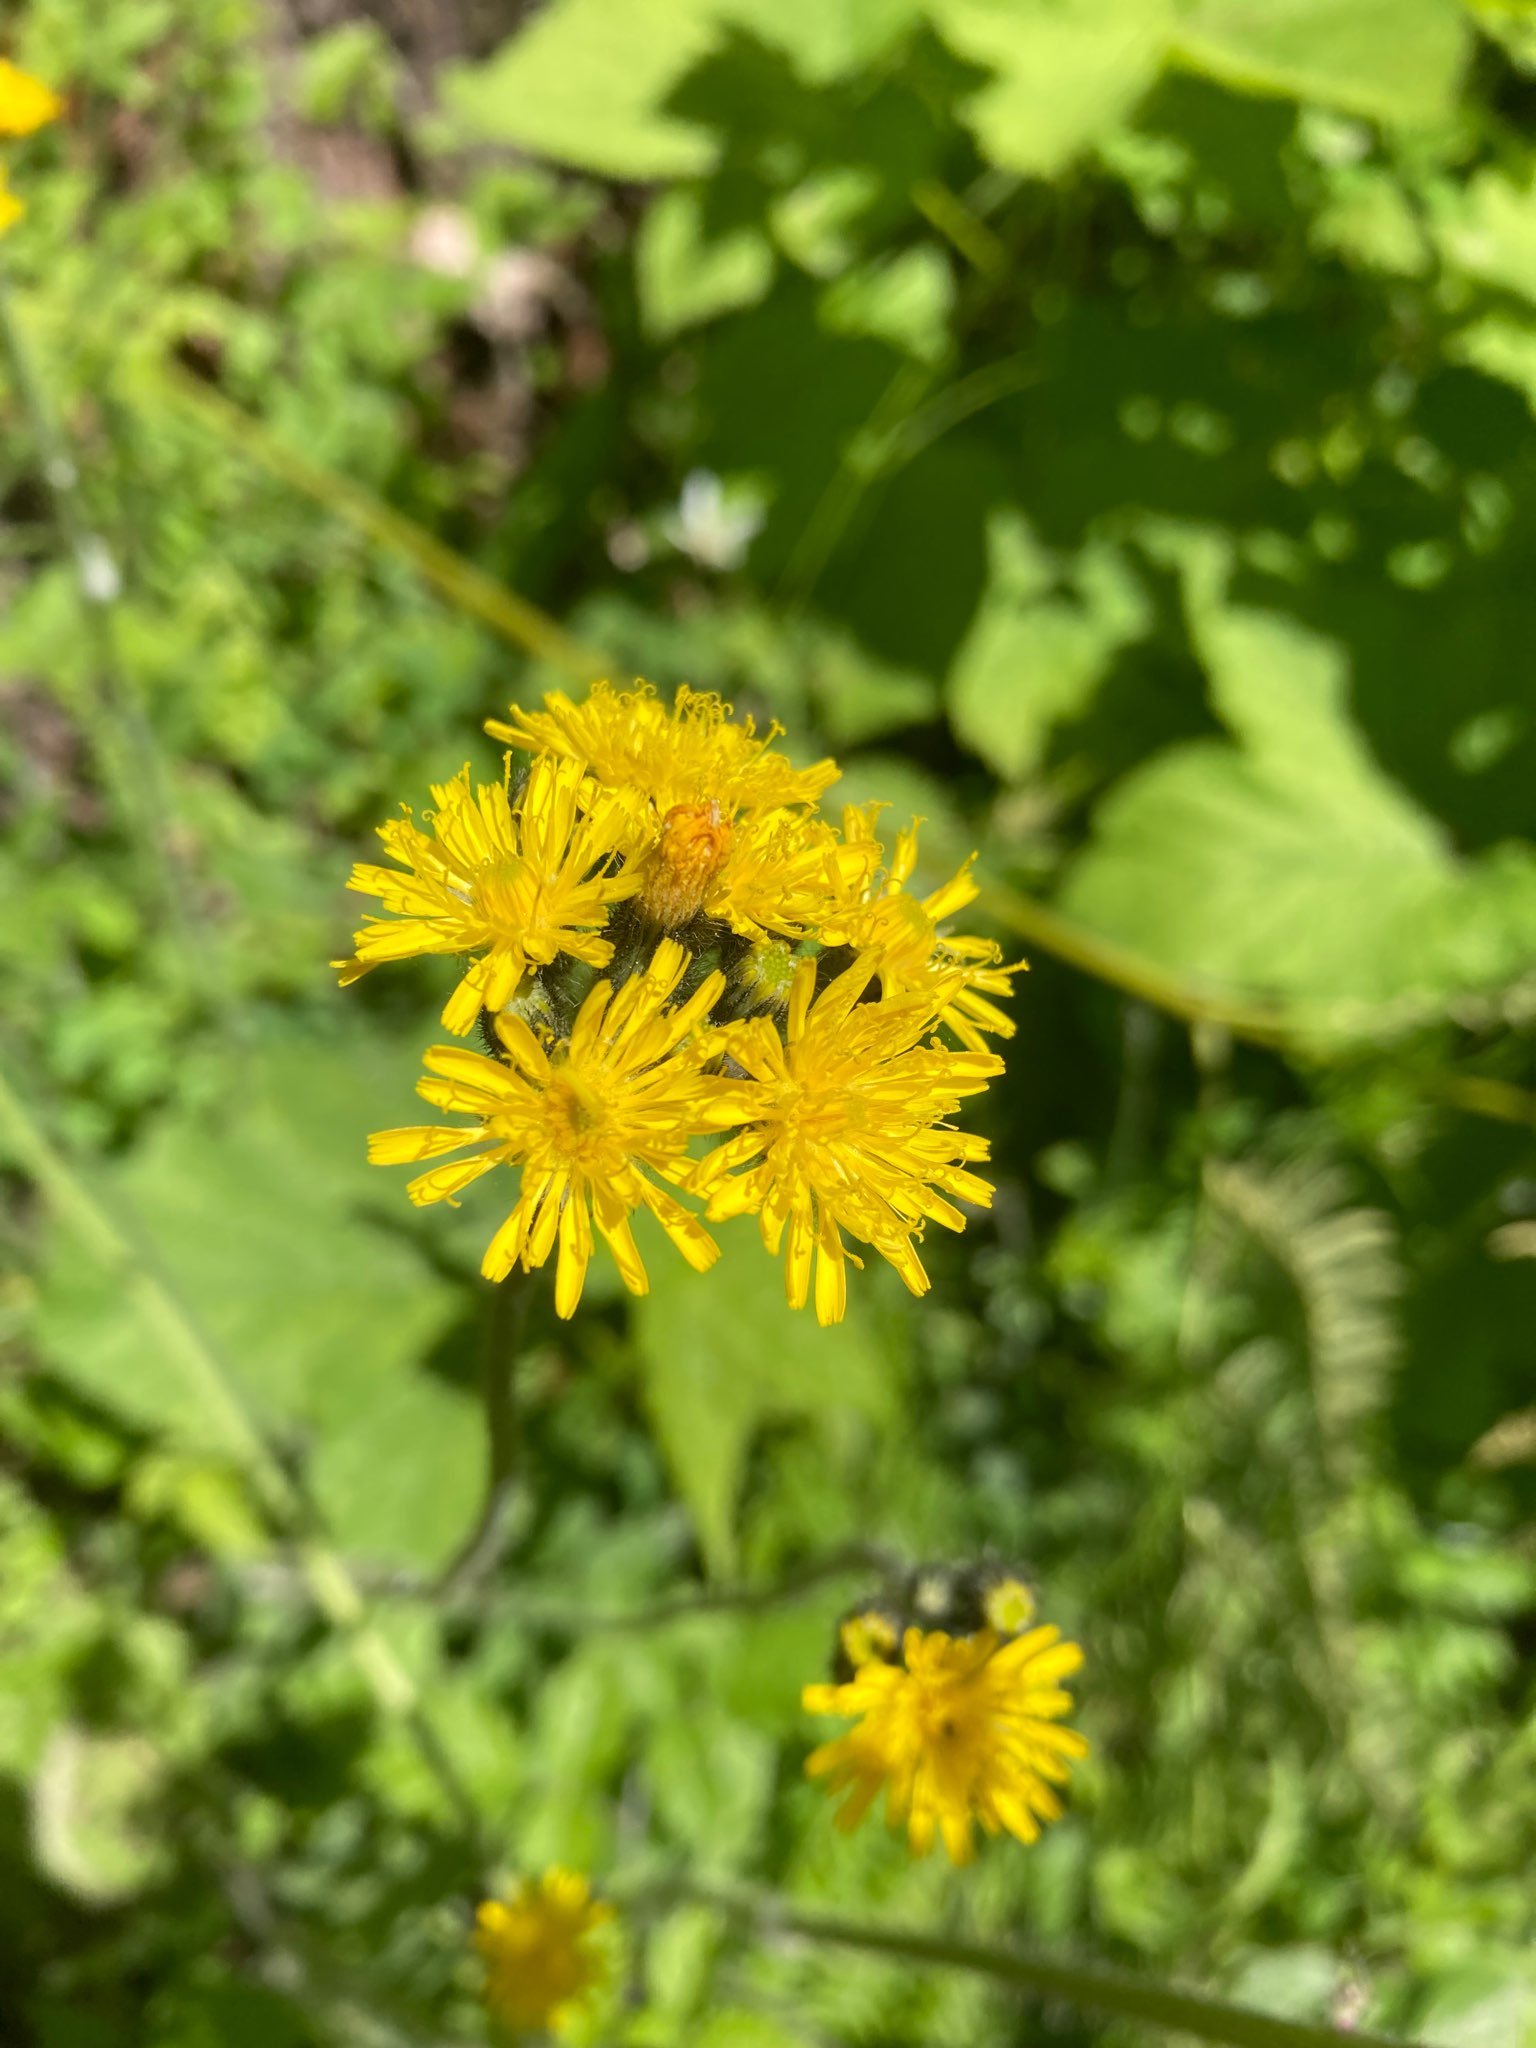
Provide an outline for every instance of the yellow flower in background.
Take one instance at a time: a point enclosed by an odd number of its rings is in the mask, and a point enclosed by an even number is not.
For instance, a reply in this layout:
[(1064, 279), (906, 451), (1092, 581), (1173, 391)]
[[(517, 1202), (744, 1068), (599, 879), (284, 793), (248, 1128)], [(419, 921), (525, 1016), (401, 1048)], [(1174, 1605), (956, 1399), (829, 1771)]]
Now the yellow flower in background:
[(1028, 966), (1023, 960), (1004, 965), (1000, 948), (990, 940), (942, 931), (944, 921), (976, 900), (979, 891), (971, 872), (976, 857), (973, 853), (947, 882), (920, 899), (906, 892), (919, 852), (916, 821), (898, 835), (892, 861), (877, 882), (871, 879), (882, 852), (874, 827), (882, 805), (846, 808), (842, 838), (852, 857), (839, 882), (859, 875), (858, 855), (864, 855), (864, 874), (825, 922), (822, 935), (827, 942), (844, 944), (877, 957), (883, 990), (892, 995), (945, 983), (952, 991), (939, 1020), (966, 1048), (986, 1051), (986, 1034), (1006, 1038), (1014, 1036), (1015, 1023), (991, 998), (1011, 998), (1013, 976)]
[(474, 1147), (474, 1156), (435, 1167), (411, 1182), (407, 1192), (418, 1205), (447, 1200), (498, 1163), (521, 1168), (520, 1196), (486, 1252), (481, 1271), (494, 1281), (542, 1266), (559, 1245), (555, 1298), (558, 1315), (569, 1318), (579, 1302), (596, 1232), (607, 1242), (629, 1291), (643, 1295), (649, 1283), (628, 1219), (638, 1208), (648, 1208), (691, 1266), (703, 1272), (718, 1258), (718, 1247), (696, 1218), (651, 1175), (676, 1183), (686, 1174), (688, 1141), (697, 1132), (717, 1129), (729, 1107), (709, 1086), (701, 1069), (711, 1047), (693, 1035), (723, 991), (724, 976), (712, 972), (685, 1001), (668, 1007), (692, 961), (684, 947), (664, 940), (646, 969), (617, 992), (601, 980), (587, 993), (566, 1041), (550, 1053), (516, 1015), (497, 1019), (505, 1062), (461, 1047), (433, 1048), (417, 1091), (434, 1106), (473, 1117), (470, 1127), (416, 1126), (373, 1134), (368, 1154), (375, 1163), (415, 1162)]
[(771, 747), (779, 729), (773, 725), (760, 737), (751, 717), (737, 723), (719, 696), (680, 686), (670, 710), (647, 683), (619, 692), (605, 682), (596, 684), (580, 706), (560, 691), (546, 696), (544, 710), (530, 713), (512, 705), (507, 721), (489, 720), (485, 729), (494, 739), (531, 752), (545, 751), (582, 760), (605, 787), (629, 791), (654, 806), (659, 819), (676, 805), (715, 804), (727, 820), (744, 810), (766, 810), (814, 804), (840, 773), (830, 758), (802, 771)]
[[(63, 112), (63, 101), (47, 86), (6, 59), (0, 59), (0, 138), (23, 137), (52, 122)], [(0, 166), (0, 234), (4, 234), (24, 213), (25, 205), (10, 187), (4, 169)]]
[(59, 118), (65, 108), (62, 99), (40, 80), (25, 72), (8, 60), (0, 58), (0, 137), (19, 137), (28, 135)]
[(605, 1959), (593, 1936), (614, 1917), (612, 1907), (593, 1899), (586, 1877), (556, 1866), (536, 1882), (522, 1880), (504, 1900), (484, 1902), (477, 1911), (474, 1943), (484, 1965), (484, 2001), (495, 2022), (512, 2033), (550, 2028), (560, 2032), (592, 2000), (607, 1974)]
[(900, 1664), (870, 1656), (847, 1683), (806, 1686), (802, 1701), (807, 1712), (858, 1717), (855, 1728), (815, 1750), (805, 1764), (808, 1775), (826, 1779), (828, 1792), (848, 1795), (835, 1818), (845, 1832), (858, 1826), (883, 1791), (892, 1828), (905, 1827), (913, 1854), (926, 1855), (937, 1833), (954, 1864), (968, 1862), (974, 1853), (973, 1823), (992, 1835), (1005, 1831), (1028, 1844), (1063, 1811), (1056, 1789), (1067, 1782), (1070, 1762), (1088, 1754), (1088, 1743), (1076, 1730), (1059, 1725), (1074, 1705), (1062, 1682), (1082, 1666), (1081, 1650), (1047, 1625), (1007, 1641), (991, 1630), (963, 1637), (908, 1628)]
[(432, 789), (436, 810), (425, 814), (431, 834), (417, 827), (409, 813), (378, 828), (378, 836), (403, 872), (368, 864), (355, 866), (347, 887), (379, 898), (387, 917), (370, 919), (355, 935), (356, 957), (336, 963), (345, 986), (382, 962), (427, 954), (477, 954), (442, 1012), (443, 1025), (460, 1036), (472, 1029), (482, 1008), (497, 1012), (511, 1000), (531, 966), (546, 965), (563, 953), (597, 968), (608, 964), (613, 946), (601, 933), (613, 904), (633, 893), (639, 882), (634, 870), (611, 872), (613, 859), (633, 847), (633, 834), (624, 805), (612, 795), (596, 796), (583, 808), (584, 771), (579, 761), (546, 756), (536, 762), (515, 802), (501, 784), (472, 786), (467, 766), (453, 782)]
[(1021, 1635), (1036, 1617), (1037, 1605), (1034, 1590), (1025, 1580), (1012, 1572), (1002, 1572), (983, 1584), (981, 1599), (987, 1626), (1003, 1636)]
[(744, 1127), (701, 1161), (688, 1184), (707, 1197), (710, 1221), (755, 1214), (768, 1252), (784, 1250), (788, 1299), (797, 1308), (808, 1300), (814, 1254), (816, 1314), (823, 1325), (841, 1319), (846, 1308), (847, 1251), (842, 1233), (871, 1246), (895, 1267), (913, 1294), (926, 1293), (929, 1283), (914, 1241), (926, 1219), (959, 1231), (965, 1223), (957, 1201), (989, 1206), (992, 1188), (967, 1168), (988, 1155), (985, 1139), (956, 1131), (945, 1119), (1003, 1069), (999, 1057), (925, 1043), (947, 998), (947, 990), (862, 1002), (876, 971), (875, 960), (865, 957), (816, 994), (816, 962), (805, 960), (796, 969), (782, 1032), (769, 1018), (752, 1018), (723, 1032), (730, 1059), (748, 1077), (735, 1088), (735, 1121)]

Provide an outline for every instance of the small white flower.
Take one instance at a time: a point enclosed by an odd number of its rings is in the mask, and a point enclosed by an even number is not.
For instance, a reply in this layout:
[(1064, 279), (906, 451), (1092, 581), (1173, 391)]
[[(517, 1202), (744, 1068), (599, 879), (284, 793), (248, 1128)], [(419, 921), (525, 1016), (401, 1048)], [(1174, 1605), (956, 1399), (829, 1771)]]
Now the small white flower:
[(676, 510), (667, 514), (662, 523), (663, 537), (676, 549), (702, 567), (724, 572), (740, 567), (767, 517), (762, 503), (749, 486), (729, 490), (717, 474), (703, 469), (690, 472), (684, 481)]
[(96, 535), (85, 535), (79, 544), (76, 557), (77, 571), (83, 593), (90, 602), (103, 606), (112, 604), (121, 595), (122, 579), (114, 559), (104, 542)]

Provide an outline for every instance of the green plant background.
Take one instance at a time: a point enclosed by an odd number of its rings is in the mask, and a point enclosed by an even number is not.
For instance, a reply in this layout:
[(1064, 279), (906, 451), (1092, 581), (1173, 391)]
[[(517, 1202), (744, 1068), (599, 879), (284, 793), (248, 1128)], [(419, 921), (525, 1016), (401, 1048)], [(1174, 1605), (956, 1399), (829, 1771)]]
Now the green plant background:
[[(1509, 0), (550, 0), (539, 8), (197, 0), (31, 0), (6, 18), (11, 53), (69, 93), (69, 118), (8, 156), (30, 214), (4, 245), (11, 315), (80, 469), (66, 500), (94, 599), (60, 537), (33, 415), (0, 385), (0, 957), (5, 979), (0, 1422), (0, 2037), (45, 2048), (298, 2048), (484, 2039), (464, 1952), (466, 1826), (415, 1738), (424, 1723), (498, 1861), (757, 1883), (827, 1907), (1102, 1958), (1280, 2013), (1464, 2048), (1536, 2043), (1536, 1381), (1536, 680), (1536, 18)], [(439, 1585), (482, 1508), (481, 1360), (508, 1336), (475, 1274), (490, 1198), (424, 1217), (362, 1159), (364, 1132), (402, 1119), (442, 989), (429, 967), (332, 987), (356, 907), (340, 886), (377, 820), (489, 748), (481, 718), (601, 673), (716, 688), (924, 828), (928, 878), (979, 847), (988, 929), (1029, 957), (1007, 1077), (975, 1112), (995, 1145), (996, 1211), (935, 1255), (922, 1310), (870, 1271), (837, 1331), (791, 1317), (750, 1231), (702, 1281), (659, 1253), (639, 1304), (606, 1273), (569, 1329), (532, 1298), (517, 1381), (522, 1457), (493, 1570)], [(870, 1827), (844, 1840), (799, 1770), (810, 1732), (797, 1708), (871, 1540), (911, 1559), (995, 1553), (1028, 1563), (1050, 1614), (1088, 1646), (1081, 1719), (1095, 1746), (1062, 1827), (957, 1874)], [(646, 2048), (1152, 2043), (1153, 2033), (845, 1951), (751, 1941), (702, 1905), (632, 1922), (619, 2003), (598, 2037)], [(297, 1487), (370, 1597), (369, 1652), (326, 1612), (272, 1501)], [(257, 1457), (214, 1372), (241, 1388), (278, 1461)]]

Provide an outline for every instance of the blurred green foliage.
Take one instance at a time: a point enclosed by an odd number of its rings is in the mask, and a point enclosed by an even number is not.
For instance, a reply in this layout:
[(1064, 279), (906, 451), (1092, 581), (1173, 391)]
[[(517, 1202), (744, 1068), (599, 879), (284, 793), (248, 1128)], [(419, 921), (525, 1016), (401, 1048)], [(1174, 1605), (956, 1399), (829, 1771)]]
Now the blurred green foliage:
[[(30, 214), (5, 244), (13, 310), (80, 464), (79, 513), (122, 589), (82, 596), (24, 407), (0, 414), (0, 893), (8, 1259), (0, 1312), (0, 2036), (49, 2048), (482, 2039), (462, 1943), (477, 1849), (347, 1635), (326, 1625), (208, 1373), (229, 1373), (367, 1588), (378, 1630), (501, 1862), (756, 1880), (810, 1901), (1096, 1952), (1266, 2007), (1465, 2048), (1534, 2043), (1536, 1254), (1536, 685), (1525, 672), (1536, 619), (1536, 19), (1502, 0), (552, 0), (490, 48), (445, 4), (447, 59), (428, 68), (389, 10), (308, 10), (256, 0), (29, 0), (11, 53), (70, 94), (70, 118), (11, 156)], [(1007, 1081), (989, 1099), (997, 1210), (935, 1256), (935, 1293), (915, 1312), (871, 1272), (841, 1330), (790, 1318), (761, 1259), (698, 1279), (657, 1259), (648, 1301), (603, 1294), (569, 1331), (534, 1297), (517, 1381), (522, 1459), (496, 1571), (437, 1584), (481, 1512), (481, 1356), (507, 1335), (476, 1279), (481, 1214), (416, 1216), (362, 1164), (362, 1134), (401, 1115), (435, 1008), (427, 974), (329, 986), (353, 917), (339, 885), (376, 819), (487, 748), (480, 718), (600, 669), (710, 687), (844, 758), (847, 794), (923, 814), (933, 874), (978, 845), (1000, 936), (1033, 952)], [(869, 1829), (844, 1840), (801, 1776), (799, 1697), (860, 1574), (815, 1571), (872, 1538), (909, 1558), (995, 1551), (1030, 1562), (1049, 1612), (1088, 1645), (1083, 1720), (1096, 1746), (1064, 1826), (957, 1875)], [(700, 1907), (634, 1926), (621, 2039), (712, 2048), (1148, 2039), (1060, 2011), (1028, 2016), (975, 1982), (801, 1946), (752, 1951)], [(419, 534), (566, 625), (471, 601)], [(32, 1119), (74, 1164), (38, 1188)]]

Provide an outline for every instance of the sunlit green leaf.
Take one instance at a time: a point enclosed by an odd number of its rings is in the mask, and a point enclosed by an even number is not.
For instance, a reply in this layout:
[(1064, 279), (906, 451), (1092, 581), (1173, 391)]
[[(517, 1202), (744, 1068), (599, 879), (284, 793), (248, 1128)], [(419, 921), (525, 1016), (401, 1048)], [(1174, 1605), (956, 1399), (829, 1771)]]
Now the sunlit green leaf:
[(823, 1331), (808, 1312), (792, 1312), (784, 1301), (782, 1267), (764, 1253), (753, 1224), (740, 1222), (717, 1228), (723, 1257), (707, 1276), (695, 1275), (664, 1246), (650, 1259), (652, 1290), (637, 1306), (636, 1326), (646, 1403), (712, 1568), (727, 1571), (735, 1556), (735, 1516), (749, 1453), (762, 1427), (774, 1421), (845, 1419), (851, 1412), (876, 1420), (890, 1413), (894, 1372), (867, 1304), (851, 1289), (847, 1320)]

